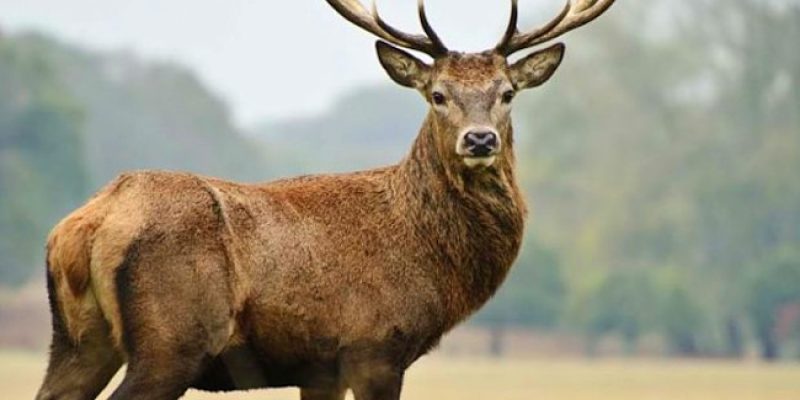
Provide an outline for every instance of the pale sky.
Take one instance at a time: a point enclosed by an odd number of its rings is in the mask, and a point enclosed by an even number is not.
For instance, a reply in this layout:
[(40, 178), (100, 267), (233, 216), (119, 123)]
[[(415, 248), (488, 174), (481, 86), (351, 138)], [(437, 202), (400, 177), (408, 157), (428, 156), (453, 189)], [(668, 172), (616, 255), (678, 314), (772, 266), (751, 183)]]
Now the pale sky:
[[(348, 23), (336, 14), (324, 0), (277, 1), (273, 0), (0, 0), (0, 29), (7, 31), (34, 30), (54, 35), (67, 42), (92, 49), (109, 50), (130, 50), (150, 60), (169, 60), (185, 65), (198, 73), (207, 85), (229, 103), (238, 122), (244, 126), (271, 118), (279, 118), (321, 112), (340, 94), (357, 85), (388, 82), (374, 55), (373, 37)], [(505, 26), (510, 6), (507, 0), (427, 0), (429, 16), (448, 46), (460, 50), (483, 50), (494, 45)], [(378, 0), (385, 20), (407, 31), (418, 31), (415, 0)], [(555, 15), (563, 3), (559, 0), (521, 0), (522, 15), (536, 15), (533, 25)]]

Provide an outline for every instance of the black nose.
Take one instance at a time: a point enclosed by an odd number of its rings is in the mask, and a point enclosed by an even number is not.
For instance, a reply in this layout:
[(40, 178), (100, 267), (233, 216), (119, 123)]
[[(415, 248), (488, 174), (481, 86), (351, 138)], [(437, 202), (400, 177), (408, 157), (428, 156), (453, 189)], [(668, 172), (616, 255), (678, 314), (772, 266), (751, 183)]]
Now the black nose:
[(470, 132), (465, 136), (464, 143), (466, 149), (473, 157), (485, 157), (491, 155), (497, 150), (498, 144), (498, 137), (496, 133), (487, 131), (485, 132)]

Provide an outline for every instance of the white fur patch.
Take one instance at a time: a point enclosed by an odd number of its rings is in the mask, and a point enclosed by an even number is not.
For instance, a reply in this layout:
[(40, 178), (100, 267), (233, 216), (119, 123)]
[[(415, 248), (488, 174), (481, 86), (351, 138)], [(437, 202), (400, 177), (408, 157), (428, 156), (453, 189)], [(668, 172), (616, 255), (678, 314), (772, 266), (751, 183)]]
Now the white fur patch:
[(470, 168), (485, 167), (489, 167), (493, 165), (496, 160), (496, 156), (492, 156), (488, 157), (465, 157), (464, 160), (465, 164)]

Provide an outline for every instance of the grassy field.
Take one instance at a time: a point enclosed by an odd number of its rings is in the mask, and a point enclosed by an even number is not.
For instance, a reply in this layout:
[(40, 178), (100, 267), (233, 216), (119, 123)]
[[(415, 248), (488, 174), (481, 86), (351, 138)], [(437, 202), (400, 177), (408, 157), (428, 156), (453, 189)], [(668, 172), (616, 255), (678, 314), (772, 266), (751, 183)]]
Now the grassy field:
[[(403, 398), (419, 400), (484, 400), (526, 400), (537, 399), (560, 400), (800, 400), (800, 364), (767, 365), (755, 363), (737, 363), (694, 361), (673, 361), (609, 360), (595, 361), (577, 360), (535, 361), (464, 359), (448, 359), (433, 357), (416, 364), (409, 372)], [(0, 352), (0, 396), (4, 399), (30, 399), (34, 394), (42, 376), (44, 361), (41, 355)], [(228, 399), (293, 400), (299, 398), (296, 390), (275, 390), (270, 391), (216, 395), (191, 391), (185, 399)], [(106, 391), (101, 398), (106, 398), (110, 392)]]

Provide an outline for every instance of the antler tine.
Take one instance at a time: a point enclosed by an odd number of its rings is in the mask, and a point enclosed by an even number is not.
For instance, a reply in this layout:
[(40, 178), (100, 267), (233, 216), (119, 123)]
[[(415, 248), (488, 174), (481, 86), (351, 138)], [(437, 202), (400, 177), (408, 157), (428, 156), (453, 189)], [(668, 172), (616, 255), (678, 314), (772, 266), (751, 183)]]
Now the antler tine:
[(503, 37), (496, 47), (496, 50), (504, 54), (504, 51), (511, 41), (518, 33), (518, 0), (511, 0), (512, 7), (509, 21), (508, 26), (505, 33)]
[(439, 36), (435, 31), (431, 25), (429, 21), (427, 16), (425, 7), (424, 0), (418, 0), (418, 11), (421, 24), (424, 31), (438, 52), (443, 55), (448, 53), (448, 50)]
[(552, 30), (566, 18), (572, 8), (572, 3), (568, 0), (565, 6), (556, 18), (552, 20), (545, 25), (539, 28), (524, 34), (520, 33), (518, 29), (518, 0), (512, 0), (512, 10), (508, 28), (502, 40), (496, 48), (497, 51), (507, 56), (512, 54), (525, 48), (533, 46), (527, 44), (530, 40), (541, 36)]
[(512, 0), (512, 15), (510, 25), (501, 43), (497, 46), (496, 51), (507, 56), (526, 48), (532, 47), (554, 39), (570, 31), (580, 27), (592, 21), (604, 13), (616, 0), (577, 0), (577, 6), (572, 0), (568, 0), (562, 12), (553, 20), (541, 28), (522, 34), (517, 29), (517, 0)]
[[(326, 0), (340, 15), (350, 22), (388, 42), (398, 46), (422, 52), (427, 54), (435, 58), (447, 53), (447, 49), (442, 44), (438, 37), (428, 37), (424, 35), (409, 34), (401, 31), (391, 26), (382, 19), (379, 14), (374, 0), (372, 6), (372, 13), (368, 12), (359, 0)], [(425, 29), (427, 34), (429, 29)], [(434, 32), (431, 28), (429, 32)]]
[(365, 30), (389, 42), (399, 46), (410, 48), (412, 44), (398, 37), (393, 36), (380, 27), (373, 16), (365, 8), (359, 0), (326, 0), (339, 14), (347, 20)]
[(427, 36), (407, 33), (401, 31), (393, 27), (387, 23), (380, 17), (375, 0), (373, 0), (372, 7), (372, 15), (379, 27), (391, 35), (407, 43), (417, 44), (413, 47), (406, 45), (405, 47), (420, 51), (434, 57), (442, 56), (448, 53), (448, 49), (444, 45), (441, 40), (429, 24), (423, 8), (420, 12), (420, 17), (423, 28)]

